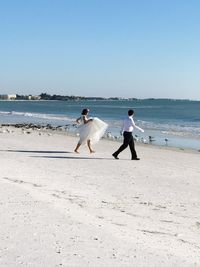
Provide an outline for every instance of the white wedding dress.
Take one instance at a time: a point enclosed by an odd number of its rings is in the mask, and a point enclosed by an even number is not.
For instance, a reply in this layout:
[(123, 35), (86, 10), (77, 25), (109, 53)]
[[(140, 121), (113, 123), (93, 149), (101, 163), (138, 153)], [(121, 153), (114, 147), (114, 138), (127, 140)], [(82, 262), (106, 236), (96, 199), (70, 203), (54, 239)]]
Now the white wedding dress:
[(92, 117), (94, 118), (88, 118), (93, 120), (85, 124), (80, 125), (78, 128), (79, 138), (80, 136), (79, 144), (84, 144), (88, 141), (86, 140), (90, 140), (91, 144), (94, 144), (98, 142), (104, 134), (108, 126), (108, 124), (96, 117)]

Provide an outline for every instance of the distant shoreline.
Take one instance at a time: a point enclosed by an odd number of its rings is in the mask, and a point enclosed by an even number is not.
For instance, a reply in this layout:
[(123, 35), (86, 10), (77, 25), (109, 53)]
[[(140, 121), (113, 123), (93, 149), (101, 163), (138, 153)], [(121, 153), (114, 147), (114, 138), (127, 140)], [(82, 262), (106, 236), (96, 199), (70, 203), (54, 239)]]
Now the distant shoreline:
[(14, 93), (12, 94), (0, 94), (0, 100), (7, 101), (15, 101), (19, 100), (32, 101), (42, 101), (46, 100), (53, 101), (57, 100), (60, 101), (70, 101), (68, 100), (75, 101), (200, 101), (200, 99), (185, 99), (167, 98), (160, 97), (157, 98), (153, 97), (143, 98), (139, 98), (132, 96), (133, 97), (113, 96), (106, 97), (104, 96), (89, 96), (73, 95), (69, 95), (51, 94), (45, 93), (41, 93), (36, 95), (30, 94), (27, 95)]

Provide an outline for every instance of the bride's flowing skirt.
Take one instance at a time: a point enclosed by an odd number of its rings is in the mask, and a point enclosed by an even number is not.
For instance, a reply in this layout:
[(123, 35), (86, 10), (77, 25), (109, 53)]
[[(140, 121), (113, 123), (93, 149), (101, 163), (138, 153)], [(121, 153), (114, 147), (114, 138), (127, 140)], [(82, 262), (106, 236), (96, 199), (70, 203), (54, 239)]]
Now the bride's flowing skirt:
[(93, 144), (97, 143), (104, 134), (108, 126), (106, 123), (96, 117), (94, 117), (92, 121), (91, 121), (86, 124), (81, 125), (78, 129), (80, 140), (79, 139), (79, 144), (84, 144), (88, 141), (86, 140), (90, 140), (92, 144)]

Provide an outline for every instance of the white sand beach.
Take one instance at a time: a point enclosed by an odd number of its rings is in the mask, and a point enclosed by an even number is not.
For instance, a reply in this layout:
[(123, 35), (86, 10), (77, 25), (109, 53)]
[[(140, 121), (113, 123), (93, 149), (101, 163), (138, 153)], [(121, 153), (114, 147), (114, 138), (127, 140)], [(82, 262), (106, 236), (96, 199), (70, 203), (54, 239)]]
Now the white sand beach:
[(120, 160), (113, 159), (111, 154), (119, 147), (120, 143), (106, 140), (101, 140), (95, 147), (96, 154), (89, 154), (86, 147), (81, 147), (79, 155), (73, 152), (78, 139), (64, 134), (33, 131), (24, 134), (21, 129), (2, 127), (0, 134), (0, 156), (1, 160), (0, 175), (0, 227), (0, 266), (7, 267), (29, 266), (34, 267), (83, 266), (151, 266), (155, 267), (168, 266), (200, 266), (200, 153), (196, 152), (162, 148), (136, 144), (136, 149), (141, 161), (131, 161), (129, 149), (120, 154)]

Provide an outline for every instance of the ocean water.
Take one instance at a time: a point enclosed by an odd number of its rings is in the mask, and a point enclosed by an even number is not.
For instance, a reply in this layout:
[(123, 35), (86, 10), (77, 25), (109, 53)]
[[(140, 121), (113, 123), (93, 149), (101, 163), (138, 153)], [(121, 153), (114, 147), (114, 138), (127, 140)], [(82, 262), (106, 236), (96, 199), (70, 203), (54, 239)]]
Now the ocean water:
[(119, 133), (121, 128), (122, 120), (126, 115), (128, 109), (135, 109), (135, 114), (134, 119), (136, 124), (145, 130), (143, 134), (135, 130), (134, 134), (139, 142), (149, 143), (149, 136), (151, 136), (152, 144), (156, 145), (195, 149), (196, 150), (200, 150), (200, 101), (179, 100), (161, 99), (146, 99), (144, 100), (101, 101), (103, 100), (95, 101), (0, 101), (0, 124), (5, 123), (27, 123), (50, 124), (60, 126), (69, 125), (69, 127), (73, 132), (73, 124), (75, 123), (75, 119), (80, 116), (81, 110), (86, 107), (90, 109), (90, 117), (98, 117), (107, 122), (109, 126), (108, 131), (113, 138), (117, 139), (120, 135)]

